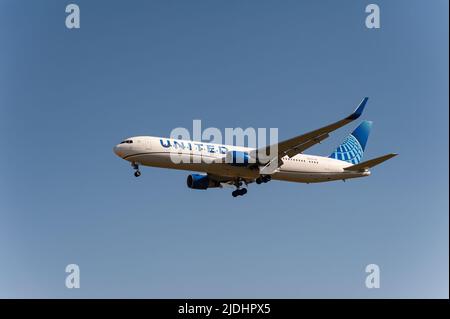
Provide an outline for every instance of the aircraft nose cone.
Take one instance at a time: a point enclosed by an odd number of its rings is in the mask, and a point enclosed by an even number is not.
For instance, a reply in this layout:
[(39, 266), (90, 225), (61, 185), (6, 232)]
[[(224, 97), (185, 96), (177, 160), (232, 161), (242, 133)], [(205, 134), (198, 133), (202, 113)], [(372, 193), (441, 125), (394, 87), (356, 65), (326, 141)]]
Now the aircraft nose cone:
[(122, 151), (120, 146), (119, 145), (115, 145), (117, 146), (114, 146), (113, 150), (116, 155), (120, 157), (124, 156), (123, 155), (123, 151)]

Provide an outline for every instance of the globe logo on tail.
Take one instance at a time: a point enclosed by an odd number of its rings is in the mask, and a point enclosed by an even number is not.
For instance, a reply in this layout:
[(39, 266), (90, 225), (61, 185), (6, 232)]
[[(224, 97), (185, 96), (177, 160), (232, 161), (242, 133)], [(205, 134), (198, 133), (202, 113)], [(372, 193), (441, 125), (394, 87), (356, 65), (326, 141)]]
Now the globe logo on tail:
[(353, 135), (349, 135), (339, 147), (329, 157), (349, 162), (353, 164), (357, 164), (361, 161), (363, 154), (363, 149), (358, 141)]

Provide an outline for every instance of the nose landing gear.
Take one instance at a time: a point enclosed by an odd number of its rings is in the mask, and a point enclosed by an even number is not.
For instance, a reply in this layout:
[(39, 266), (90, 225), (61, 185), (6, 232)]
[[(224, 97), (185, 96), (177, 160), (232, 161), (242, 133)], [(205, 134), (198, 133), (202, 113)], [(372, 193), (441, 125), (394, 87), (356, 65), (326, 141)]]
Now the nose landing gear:
[(141, 174), (140, 169), (139, 171), (139, 166), (138, 164), (133, 162), (132, 164), (131, 164), (134, 170), (135, 170), (134, 175), (135, 177), (139, 177)]

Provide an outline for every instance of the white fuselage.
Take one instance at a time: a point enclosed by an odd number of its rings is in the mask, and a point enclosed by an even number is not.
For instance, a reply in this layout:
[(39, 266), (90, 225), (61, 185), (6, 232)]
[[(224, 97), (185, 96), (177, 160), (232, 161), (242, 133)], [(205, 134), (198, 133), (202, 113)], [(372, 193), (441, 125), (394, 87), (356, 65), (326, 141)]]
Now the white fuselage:
[[(236, 166), (221, 162), (229, 151), (249, 152), (256, 150), (252, 148), (182, 140), (145, 136), (131, 137), (114, 147), (114, 152), (122, 158), (132, 163), (147, 166), (203, 172), (219, 176), (252, 180), (258, 177), (261, 172), (252, 168)], [(286, 156), (282, 158), (283, 163), (271, 179), (306, 183), (323, 182), (335, 180), (342, 180), (371, 175), (368, 171), (361, 172), (347, 171), (343, 169), (353, 164), (347, 162), (326, 157), (303, 154), (299, 154), (290, 158)]]

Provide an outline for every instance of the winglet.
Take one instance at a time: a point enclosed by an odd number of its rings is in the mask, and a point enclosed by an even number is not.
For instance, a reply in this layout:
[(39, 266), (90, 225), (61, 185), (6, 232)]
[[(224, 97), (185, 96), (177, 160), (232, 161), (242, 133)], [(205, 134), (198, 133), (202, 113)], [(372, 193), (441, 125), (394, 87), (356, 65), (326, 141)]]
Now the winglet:
[(368, 97), (365, 97), (361, 102), (357, 108), (351, 115), (347, 117), (347, 119), (352, 120), (354, 120), (360, 117), (364, 110), (366, 104), (368, 100)]

